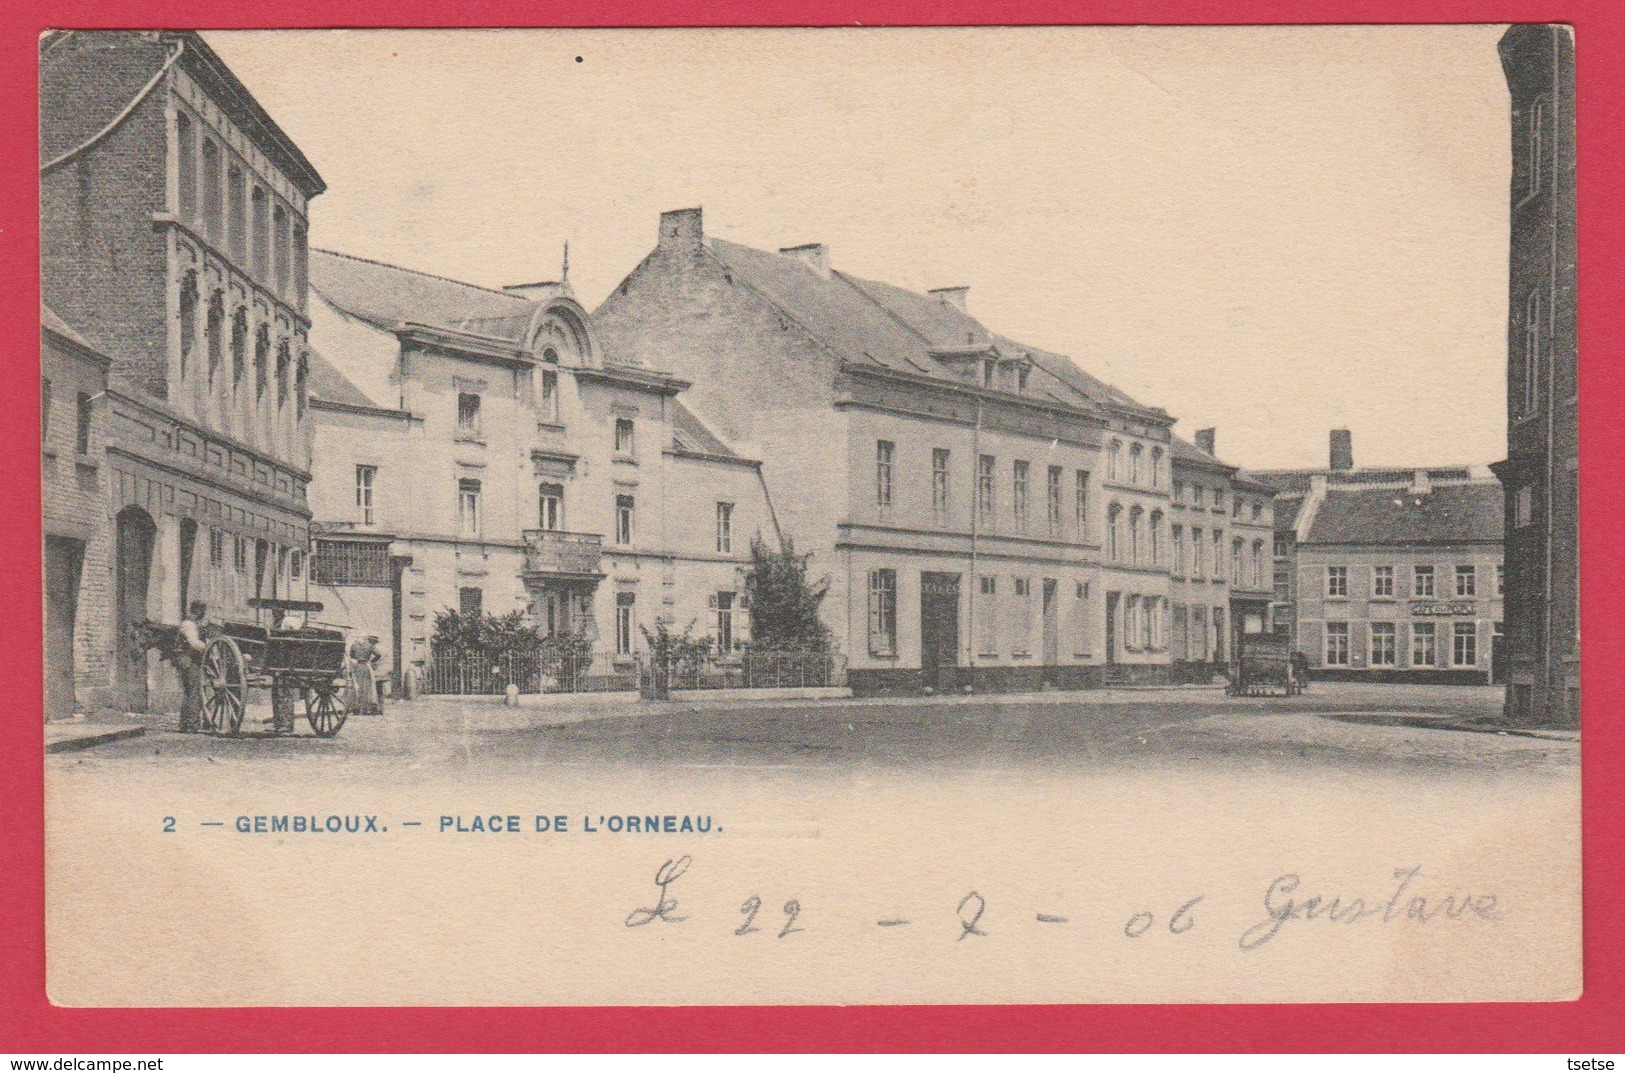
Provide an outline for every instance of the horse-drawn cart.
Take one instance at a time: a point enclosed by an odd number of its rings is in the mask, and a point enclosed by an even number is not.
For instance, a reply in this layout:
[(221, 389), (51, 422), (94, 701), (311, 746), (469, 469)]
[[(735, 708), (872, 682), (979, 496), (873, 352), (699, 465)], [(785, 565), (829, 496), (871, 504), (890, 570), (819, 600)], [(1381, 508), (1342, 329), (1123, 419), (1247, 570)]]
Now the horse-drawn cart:
[[(345, 636), (340, 629), (312, 625), (284, 628), (279, 624), (285, 614), (319, 612), (324, 607), (320, 602), (254, 598), (248, 604), (257, 611), (255, 624), (227, 622), (209, 628), (202, 658), (201, 729), (209, 733), (239, 734), (247, 705), (249, 688), (270, 689), (275, 733), (292, 733), (300, 700), (311, 729), (318, 737), (331, 738), (339, 732), (349, 714), (345, 669)], [(257, 620), (267, 611), (274, 617), (269, 628)]]
[(1242, 634), (1237, 643), (1227, 693), (1240, 696), (1291, 695), (1301, 691), (1301, 686), (1293, 673), (1288, 639), (1282, 633)]

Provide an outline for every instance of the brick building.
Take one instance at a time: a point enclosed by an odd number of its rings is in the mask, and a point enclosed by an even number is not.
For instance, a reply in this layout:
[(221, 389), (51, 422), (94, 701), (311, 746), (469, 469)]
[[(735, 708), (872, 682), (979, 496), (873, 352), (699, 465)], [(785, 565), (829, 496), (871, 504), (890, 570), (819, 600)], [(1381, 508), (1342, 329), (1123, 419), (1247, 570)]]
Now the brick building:
[(305, 240), (308, 201), (325, 189), (318, 173), (199, 36), (190, 32), (71, 32), (48, 33), (41, 41), (41, 241), (43, 302), (72, 330), (110, 358), (105, 410), (106, 455), (97, 475), (106, 511), (84, 546), (75, 632), (82, 661), (79, 704), (155, 708), (175, 700), (178, 685), (163, 665), (128, 643), (133, 625), (145, 620), (178, 621), (188, 600), (203, 597), (216, 617), (253, 618), (246, 600), (296, 587), (308, 538), (306, 385)]
[(1508, 457), (1494, 468), (1505, 489), (1506, 562), (1508, 573), (1507, 630), (1509, 657), (1506, 715), (1513, 722), (1578, 726), (1580, 677), (1575, 173), (1573, 37), (1569, 27), (1557, 25), (1513, 25), (1498, 46), (1511, 98), (1512, 157), (1508, 343)]
[(41, 443), (44, 601), (45, 717), (58, 718), (72, 714), (80, 686), (92, 688), (107, 675), (108, 653), (91, 647), (77, 629), (82, 603), (91, 608), (107, 606), (107, 579), (96, 574), (89, 579), (91, 591), (83, 593), (85, 552), (106, 530), (106, 509), (103, 486), (106, 458), (106, 389), (110, 360), (46, 307), (42, 307)]
[[(1172, 482), (1177, 454), (1171, 417), (1092, 377), (1068, 359), (993, 333), (967, 311), (967, 288), (955, 287), (919, 294), (833, 269), (824, 245), (765, 252), (704, 235), (700, 209), (663, 213), (657, 245), (593, 314), (597, 331), (610, 352), (672, 370), (694, 384), (684, 398), (726, 439), (760, 460), (783, 527), (831, 585), (823, 608), (857, 693), (1061, 687), (1170, 676)], [(1228, 583), (1203, 583), (1203, 606), (1228, 607)], [(1204, 455), (1221, 476), (1233, 470)]]
[(1501, 487), (1486, 467), (1355, 468), (1349, 430), (1331, 433), (1329, 464), (1326, 469), (1276, 470), (1248, 474), (1252, 482), (1276, 489), (1274, 568), (1275, 625), (1308, 660), (1316, 678), (1338, 680), (1482, 683), (1499, 680), (1505, 665), (1502, 639), (1504, 574)]
[(313, 401), (316, 458), (311, 495), (317, 530), (311, 595), (329, 605), (328, 620), (374, 632), (385, 642), (386, 670), (428, 661), (437, 611), (526, 612), (545, 635), (583, 635), (605, 659), (630, 666), (657, 620), (711, 638), (725, 660), (749, 637), (742, 587), (752, 536), (777, 533), (757, 463), (734, 452), (681, 403), (686, 381), (603, 350), (588, 315), (563, 283), (489, 289), (320, 249), (312, 254)]

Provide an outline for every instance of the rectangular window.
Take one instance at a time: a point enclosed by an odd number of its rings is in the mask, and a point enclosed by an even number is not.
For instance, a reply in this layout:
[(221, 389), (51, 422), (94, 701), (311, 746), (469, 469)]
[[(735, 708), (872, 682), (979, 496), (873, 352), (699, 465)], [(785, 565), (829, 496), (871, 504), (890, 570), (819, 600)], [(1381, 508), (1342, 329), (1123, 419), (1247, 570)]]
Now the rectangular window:
[(1476, 568), (1472, 565), (1456, 565), (1455, 570), (1455, 594), (1459, 597), (1469, 597), (1476, 596)]
[(1076, 470), (1075, 477), (1074, 523), (1078, 540), (1086, 539), (1090, 531), (1088, 520), (1089, 516), (1089, 493), (1090, 473), (1086, 470)]
[(1245, 576), (1243, 560), (1244, 542), (1235, 538), (1232, 542), (1231, 557), (1231, 571), (1230, 580), (1233, 585), (1241, 586), (1245, 580)]
[(950, 480), (949, 476), (950, 452), (946, 449), (938, 448), (933, 450), (932, 467), (933, 511), (939, 521), (945, 520), (950, 508)]
[(214, 568), (220, 568), (224, 566), (225, 533), (219, 529), (211, 528), (209, 535), (209, 558), (210, 566)]
[(1184, 526), (1177, 524), (1172, 527), (1173, 561), (1173, 573), (1177, 576), (1185, 576), (1187, 569), (1187, 557), (1184, 536)]
[(619, 592), (616, 597), (615, 622), (615, 651), (617, 656), (626, 657), (634, 653), (635, 604), (635, 592)]
[(178, 207), (181, 219), (190, 224), (197, 219), (197, 149), (192, 119), (182, 111), (176, 113), (177, 155)]
[(290, 578), (295, 581), (300, 580), (303, 574), (305, 551), (295, 548), (291, 553), (289, 562)]
[(235, 537), (233, 547), (233, 569), (240, 574), (246, 574), (248, 570), (249, 549), (250, 545), (248, 539), (241, 537)]
[(1437, 663), (1437, 648), (1436, 627), (1434, 623), (1424, 623), (1418, 622), (1411, 625), (1411, 647), (1410, 662), (1413, 667), (1431, 667)]
[(1453, 638), (1452, 655), (1453, 665), (1459, 667), (1469, 667), (1477, 665), (1477, 624), (1472, 622), (1455, 622), (1453, 626)]
[(1273, 539), (1273, 554), (1275, 558), (1285, 558), (1289, 555), (1291, 546), (1290, 540), (1288, 536), (1284, 534), (1276, 534)]
[(1029, 480), (1029, 463), (1023, 460), (1015, 460), (1013, 464), (1013, 475), (1012, 486), (1013, 490), (1012, 503), (1013, 521), (1018, 532), (1025, 532), (1028, 526)]
[(1202, 508), (1204, 504), (1204, 486), (1198, 485), (1193, 485), (1191, 489), (1191, 505), (1195, 508)]
[(1328, 566), (1326, 577), (1326, 596), (1331, 597), (1344, 597), (1348, 596), (1347, 581), (1347, 566)]
[(615, 423), (615, 437), (614, 448), (616, 454), (629, 457), (635, 456), (636, 450), (634, 420), (628, 417), (617, 417)]
[(552, 483), (539, 484), (538, 503), (538, 527), (545, 531), (560, 531), (563, 527), (562, 514), (564, 490), (562, 484)]
[(227, 243), (229, 256), (240, 266), (246, 267), (247, 249), (247, 229), (244, 175), (241, 167), (234, 162), (227, 168)]
[(1031, 651), (1031, 581), (1027, 578), (1014, 578), (1013, 583), (1012, 624), (1012, 655), (1028, 655)]
[(376, 467), (371, 465), (357, 465), (355, 469), (355, 497), (358, 523), (369, 527), (375, 524), (374, 501)]
[(734, 504), (726, 502), (717, 502), (716, 507), (716, 549), (719, 554), (732, 554), (732, 516)]
[(1373, 597), (1390, 598), (1394, 596), (1394, 568), (1390, 565), (1373, 566), (1372, 585), (1372, 593)]
[(461, 479), (458, 486), (459, 494), (459, 521), (460, 531), (463, 535), (474, 536), (481, 532), (481, 482), (476, 479)]
[(202, 185), (203, 227), (206, 236), (213, 242), (219, 242), (223, 239), (222, 180), (221, 146), (211, 138), (205, 138), (203, 144), (203, 166)]
[(729, 655), (733, 653), (735, 645), (734, 628), (734, 611), (735, 593), (727, 591), (717, 593), (710, 597), (709, 602), (712, 620), (712, 629), (717, 651), (721, 655)]
[(1525, 485), (1517, 489), (1515, 496), (1514, 526), (1519, 529), (1531, 525), (1533, 510), (1533, 486)]
[(1504, 596), (1505, 588), (1505, 568), (1504, 563), (1497, 563), (1495, 567), (1496, 584), (1495, 591), (1497, 597)]
[(93, 402), (89, 393), (79, 391), (76, 401), (76, 415), (75, 440), (76, 452), (80, 455), (89, 454), (93, 414)]
[(473, 393), (461, 392), (458, 396), (457, 427), (457, 438), (461, 440), (475, 439), (479, 436), (480, 426), (481, 395)]
[(896, 575), (893, 569), (877, 569), (869, 572), (868, 613), (869, 651), (872, 656), (889, 657), (896, 655)]
[(542, 370), (541, 375), (541, 390), (540, 417), (542, 421), (556, 425), (559, 421), (558, 376), (554, 370)]
[(1176, 505), (1183, 505), (1184, 500), (1185, 486), (1183, 480), (1174, 480), (1172, 487), (1172, 502)]
[(1391, 667), (1397, 664), (1397, 625), (1390, 622), (1372, 622), (1370, 626), (1370, 645), (1369, 662), (1372, 667)]
[(983, 576), (978, 579), (977, 612), (977, 647), (980, 655), (988, 657), (997, 656), (997, 592), (996, 577)]
[(460, 587), (459, 592), (459, 613), (465, 617), (477, 617), (483, 614), (483, 591), (477, 587)]
[(1350, 657), (1349, 644), (1349, 622), (1327, 622), (1325, 626), (1325, 666), (1348, 666)]
[(978, 459), (977, 482), (977, 509), (982, 528), (992, 528), (994, 516), (994, 474), (997, 460), (991, 455), (981, 455)]
[(876, 505), (882, 507), (888, 507), (892, 504), (893, 486), (893, 468), (895, 452), (895, 444), (890, 441), (881, 440), (876, 442)]
[(616, 496), (615, 536), (617, 545), (629, 546), (633, 543), (634, 531), (635, 497), (630, 494), (621, 494)]
[(1199, 527), (1193, 527), (1191, 531), (1192, 543), (1192, 576), (1199, 580), (1205, 578), (1205, 554), (1204, 531)]
[(1413, 596), (1420, 597), (1431, 597), (1435, 595), (1435, 583), (1434, 568), (1430, 565), (1418, 565), (1413, 568)]
[(290, 235), (288, 213), (280, 203), (273, 207), (273, 242), (272, 251), (274, 285), (278, 294), (286, 295), (289, 279), (289, 255)]
[(1063, 469), (1058, 466), (1049, 466), (1047, 473), (1047, 518), (1049, 531), (1052, 536), (1058, 536), (1062, 529), (1062, 481)]
[(1212, 551), (1211, 568), (1213, 580), (1223, 580), (1222, 574), (1223, 570), (1222, 548), (1223, 530), (1213, 530), (1212, 535)]
[(251, 256), (254, 275), (263, 283), (269, 276), (270, 220), (268, 194), (264, 187), (255, 185), (251, 191), (250, 218), (250, 240), (252, 244)]

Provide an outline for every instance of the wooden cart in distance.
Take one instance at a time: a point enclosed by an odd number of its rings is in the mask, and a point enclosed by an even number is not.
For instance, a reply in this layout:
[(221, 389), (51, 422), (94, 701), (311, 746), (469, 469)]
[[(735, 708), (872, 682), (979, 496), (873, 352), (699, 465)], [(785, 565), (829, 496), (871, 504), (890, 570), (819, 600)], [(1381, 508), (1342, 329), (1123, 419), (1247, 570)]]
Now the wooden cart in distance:
[(1289, 640), (1283, 633), (1242, 634), (1237, 640), (1227, 694), (1242, 696), (1292, 695), (1302, 690), (1292, 672)]

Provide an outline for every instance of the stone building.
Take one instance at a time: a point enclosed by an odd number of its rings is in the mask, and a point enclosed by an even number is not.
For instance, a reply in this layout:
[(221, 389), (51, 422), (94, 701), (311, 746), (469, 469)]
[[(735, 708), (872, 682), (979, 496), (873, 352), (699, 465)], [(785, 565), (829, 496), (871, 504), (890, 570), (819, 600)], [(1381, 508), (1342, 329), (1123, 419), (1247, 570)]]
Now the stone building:
[(686, 381), (603, 350), (588, 314), (561, 283), (490, 289), (319, 249), (312, 254), (313, 411), (316, 459), (310, 500), (317, 520), (311, 594), (329, 606), (328, 620), (379, 635), (389, 671), (430, 660), (435, 616), (441, 611), (525, 613), (544, 635), (583, 635), (606, 660), (630, 666), (657, 620), (713, 639), (725, 659), (749, 637), (743, 580), (753, 536), (777, 537), (759, 464), (734, 452), (682, 404)]
[(68, 326), (110, 358), (105, 410), (106, 456), (97, 478), (105, 496), (105, 518), (83, 551), (76, 649), (89, 661), (96, 652), (112, 656), (105, 669), (86, 661), (78, 702), (138, 709), (172, 703), (178, 685), (156, 658), (128, 643), (133, 626), (144, 620), (178, 621), (189, 599), (205, 598), (214, 617), (253, 618), (247, 600), (298, 587), (308, 538), (305, 273), (307, 204), (325, 188), (312, 165), (201, 38), (191, 32), (75, 31), (46, 34), (40, 43), (42, 291), (45, 304)]
[[(784, 529), (830, 583), (824, 613), (858, 693), (1075, 687), (1112, 680), (1165, 679), (1170, 675), (1170, 531), (1176, 442), (1171, 417), (1092, 377), (1067, 358), (999, 336), (967, 312), (967, 288), (952, 287), (921, 294), (840, 272), (820, 244), (766, 252), (705, 235), (700, 209), (663, 213), (656, 247), (593, 314), (597, 332), (610, 352), (668, 369), (692, 382), (688, 403), (727, 440), (760, 460)], [(1228, 607), (1228, 582), (1204, 585), (1203, 606)]]
[(1512, 151), (1508, 345), (1508, 457), (1494, 468), (1505, 489), (1508, 661), (1506, 715), (1513, 722), (1578, 726), (1580, 677), (1578, 406), (1576, 309), (1575, 108), (1573, 35), (1567, 26), (1526, 24), (1509, 27), (1498, 47), (1511, 97), (1511, 145)]
[(1504, 674), (1502, 490), (1486, 467), (1356, 468), (1349, 430), (1333, 430), (1328, 468), (1249, 473), (1251, 481), (1276, 489), (1274, 568), (1276, 629), (1287, 635), (1293, 648), (1305, 654), (1316, 678), (1338, 680), (1487, 683)]
[(1272, 631), (1271, 586), (1267, 564), (1273, 533), (1273, 489), (1247, 479), (1236, 467), (1220, 462), (1216, 456), (1216, 429), (1199, 429), (1194, 445), (1175, 437), (1170, 511), (1172, 631), (1171, 651), (1175, 676), (1189, 681), (1207, 680), (1235, 655), (1238, 636)]

